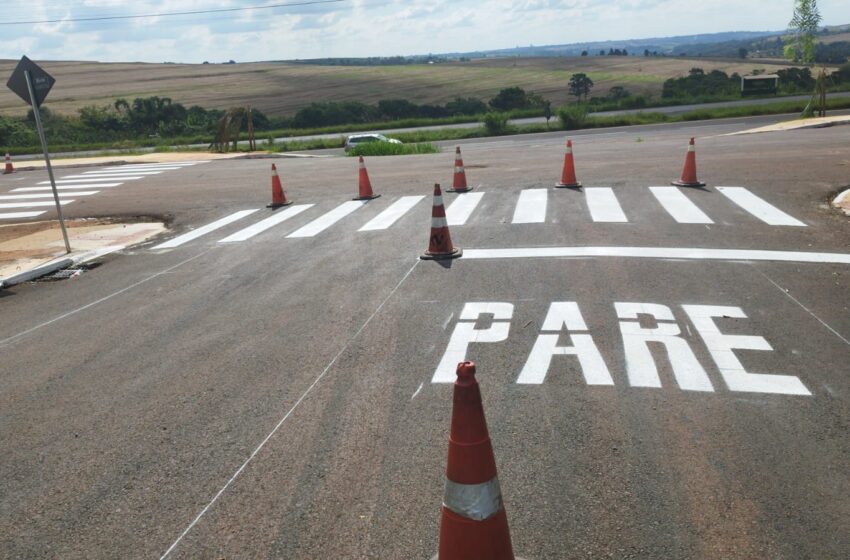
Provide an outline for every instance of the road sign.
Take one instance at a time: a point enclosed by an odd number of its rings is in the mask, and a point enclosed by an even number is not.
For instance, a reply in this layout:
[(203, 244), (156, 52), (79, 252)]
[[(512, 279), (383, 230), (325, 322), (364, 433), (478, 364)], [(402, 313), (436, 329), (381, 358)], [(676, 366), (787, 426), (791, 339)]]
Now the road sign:
[(25, 72), (29, 72), (35, 99), (37, 105), (41, 106), (54, 84), (56, 80), (40, 67), (25, 56), (23, 56), (7, 83), (7, 87), (29, 104), (33, 106), (28, 89)]

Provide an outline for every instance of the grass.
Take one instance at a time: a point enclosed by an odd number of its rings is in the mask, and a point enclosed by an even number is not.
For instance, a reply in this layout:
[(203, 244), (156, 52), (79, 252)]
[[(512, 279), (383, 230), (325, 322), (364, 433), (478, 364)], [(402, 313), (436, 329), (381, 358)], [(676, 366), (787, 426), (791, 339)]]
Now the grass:
[(347, 153), (350, 156), (382, 156), (441, 153), (442, 149), (429, 143), (399, 144), (387, 142), (369, 142), (357, 146)]

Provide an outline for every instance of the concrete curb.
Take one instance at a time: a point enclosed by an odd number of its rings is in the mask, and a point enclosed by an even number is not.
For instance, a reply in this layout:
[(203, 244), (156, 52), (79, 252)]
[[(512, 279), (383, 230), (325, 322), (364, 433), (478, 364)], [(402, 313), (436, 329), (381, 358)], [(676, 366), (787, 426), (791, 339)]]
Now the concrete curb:
[(835, 198), (832, 202), (832, 205), (836, 208), (844, 212), (844, 214), (850, 216), (850, 189), (846, 189), (838, 195)]
[(62, 257), (26, 271), (4, 278), (0, 278), (0, 289), (4, 289), (24, 282), (28, 282), (71, 266), (80, 265), (91, 261), (117, 251), (123, 250), (125, 246), (122, 245), (118, 246), (109, 246), (77, 254), (66, 257)]

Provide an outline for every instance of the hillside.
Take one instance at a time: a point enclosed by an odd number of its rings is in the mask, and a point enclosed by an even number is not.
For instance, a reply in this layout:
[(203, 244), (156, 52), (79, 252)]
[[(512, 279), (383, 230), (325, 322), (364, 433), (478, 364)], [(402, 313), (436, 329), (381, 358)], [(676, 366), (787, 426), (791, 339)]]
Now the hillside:
[[(633, 93), (658, 94), (665, 79), (686, 75), (693, 66), (745, 74), (766, 64), (746, 61), (715, 61), (653, 57), (590, 57), (503, 58), (481, 59), (464, 62), (394, 66), (322, 66), (288, 63), (257, 63), (206, 65), (74, 62), (43, 62), (42, 66), (56, 78), (57, 82), (45, 106), (61, 114), (73, 114), (82, 106), (112, 104), (116, 98), (164, 96), (187, 106), (198, 105), (208, 108), (221, 108), (249, 104), (271, 115), (291, 115), (310, 102), (352, 100), (375, 104), (379, 99), (402, 98), (418, 103), (444, 103), (458, 96), (471, 96), (487, 100), (504, 87), (517, 86), (539, 93), (556, 104), (568, 102), (567, 83), (572, 73), (585, 72), (595, 81), (594, 94), (604, 94), (615, 85), (623, 86)], [(13, 93), (3, 87), (0, 91), (0, 114), (21, 115), (28, 109)], [(4, 60), (0, 62), (0, 75), (9, 75), (17, 62)], [(780, 62), (772, 70), (786, 65)]]

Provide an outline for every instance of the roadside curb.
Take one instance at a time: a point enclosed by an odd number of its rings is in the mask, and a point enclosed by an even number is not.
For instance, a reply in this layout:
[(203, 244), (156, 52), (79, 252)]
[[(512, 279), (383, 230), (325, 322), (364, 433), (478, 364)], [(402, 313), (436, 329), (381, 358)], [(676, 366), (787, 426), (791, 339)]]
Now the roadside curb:
[(832, 202), (832, 206), (842, 211), (845, 215), (850, 216), (850, 187), (836, 196)]
[(19, 284), (33, 280), (69, 267), (83, 264), (117, 251), (123, 250), (126, 246), (120, 245), (115, 246), (110, 246), (84, 252), (68, 257), (62, 257), (20, 273), (4, 278), (0, 278), (0, 290)]

